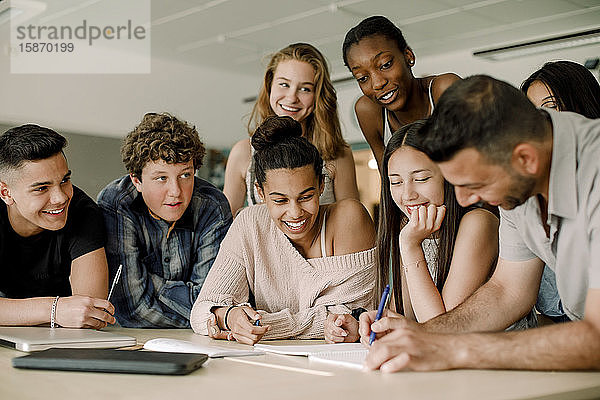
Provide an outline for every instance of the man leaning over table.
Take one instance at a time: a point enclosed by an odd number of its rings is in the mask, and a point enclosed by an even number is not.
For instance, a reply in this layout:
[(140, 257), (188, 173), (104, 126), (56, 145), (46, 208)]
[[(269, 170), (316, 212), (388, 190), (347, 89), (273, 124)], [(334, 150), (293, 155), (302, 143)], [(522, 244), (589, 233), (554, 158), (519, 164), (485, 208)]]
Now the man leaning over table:
[[(391, 312), (374, 324), (374, 312), (362, 313), (360, 330), (362, 341), (367, 340), (371, 328), (379, 335), (367, 357), (367, 367), (384, 371), (411, 370), (438, 370), (460, 368), (555, 370), (600, 369), (600, 120), (591, 120), (574, 113), (536, 109), (522, 93), (508, 84), (486, 76), (473, 76), (450, 87), (441, 98), (422, 137), (424, 147), (431, 158), (438, 163), (445, 178), (454, 185), (458, 201), (463, 206), (481, 202), (501, 207), (500, 240), (500, 259), (491, 279), (462, 304), (449, 312), (422, 324), (417, 324)], [(515, 332), (500, 332), (527, 313), (535, 303), (544, 264), (555, 270), (559, 293), (568, 316), (575, 321)]]
[(103, 210), (108, 237), (107, 255), (111, 276), (115, 275), (119, 265), (123, 265), (121, 280), (115, 289), (114, 300), (117, 321), (124, 327), (190, 327), (189, 318), (191, 309), (217, 254), (221, 242), (232, 221), (230, 208), (224, 194), (210, 183), (194, 176), (195, 171), (201, 166), (205, 150), (195, 127), (168, 114), (147, 113), (141, 122), (126, 138), (121, 150), (123, 161), (129, 174), (108, 184), (98, 196), (98, 203)]
[(51, 327), (88, 328), (99, 329), (115, 322), (113, 315), (114, 308), (106, 299), (108, 288), (108, 272), (104, 248), (105, 235), (101, 211), (91, 198), (72, 184), (70, 171), (63, 150), (67, 142), (65, 138), (51, 129), (32, 124), (26, 124), (9, 130), (0, 136), (0, 252), (0, 264), (2, 271), (0, 282), (0, 325), (38, 325), (50, 323)]

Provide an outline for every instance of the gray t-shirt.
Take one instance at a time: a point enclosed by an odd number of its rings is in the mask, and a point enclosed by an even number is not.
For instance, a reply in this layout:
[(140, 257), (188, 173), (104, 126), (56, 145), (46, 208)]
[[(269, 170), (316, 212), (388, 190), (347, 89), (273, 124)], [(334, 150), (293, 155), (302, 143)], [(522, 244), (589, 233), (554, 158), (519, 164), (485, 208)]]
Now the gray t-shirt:
[(512, 210), (501, 210), (500, 237), (500, 257), (509, 261), (526, 261), (537, 257), (555, 271), (558, 290), (566, 313), (572, 319), (583, 319), (586, 299), (588, 289), (600, 289), (600, 119), (591, 120), (574, 113), (548, 110), (553, 126), (553, 146), (548, 195), (548, 217), (547, 222), (550, 228), (550, 238), (547, 238), (541, 222), (539, 204), (536, 196), (531, 197), (522, 205)]

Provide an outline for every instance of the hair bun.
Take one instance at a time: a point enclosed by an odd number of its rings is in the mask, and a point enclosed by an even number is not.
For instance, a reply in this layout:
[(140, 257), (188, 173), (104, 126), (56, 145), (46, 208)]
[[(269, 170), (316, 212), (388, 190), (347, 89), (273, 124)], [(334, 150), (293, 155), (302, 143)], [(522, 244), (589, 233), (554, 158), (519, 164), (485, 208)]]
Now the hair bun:
[(300, 124), (292, 118), (288, 116), (268, 116), (263, 122), (255, 131), (251, 139), (251, 143), (256, 151), (260, 151), (273, 145), (284, 142), (294, 137), (302, 137), (302, 128)]

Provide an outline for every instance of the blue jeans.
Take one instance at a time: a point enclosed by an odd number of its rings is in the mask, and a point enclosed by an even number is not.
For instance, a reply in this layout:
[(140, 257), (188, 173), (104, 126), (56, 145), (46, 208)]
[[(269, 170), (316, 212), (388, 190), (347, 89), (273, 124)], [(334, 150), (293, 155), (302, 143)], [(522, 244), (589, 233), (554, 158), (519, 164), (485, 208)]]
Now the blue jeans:
[(538, 312), (550, 318), (555, 322), (566, 322), (570, 320), (565, 313), (562, 304), (556, 285), (556, 279), (554, 271), (545, 265), (540, 284), (537, 301), (535, 306)]

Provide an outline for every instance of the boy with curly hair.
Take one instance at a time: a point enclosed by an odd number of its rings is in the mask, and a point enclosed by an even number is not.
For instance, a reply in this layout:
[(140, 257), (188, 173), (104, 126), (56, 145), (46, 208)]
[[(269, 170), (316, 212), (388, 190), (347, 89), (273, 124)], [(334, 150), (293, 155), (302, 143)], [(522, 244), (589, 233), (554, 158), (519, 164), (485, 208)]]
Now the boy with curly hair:
[(206, 150), (194, 127), (166, 113), (147, 113), (137, 127), (126, 137), (121, 150), (122, 159), (129, 174), (108, 184), (98, 196), (98, 203), (103, 210), (108, 239), (106, 249), (111, 279), (115, 274), (119, 265), (123, 266), (120, 282), (115, 289), (113, 301), (117, 322), (126, 327), (190, 327), (189, 318), (191, 309), (217, 254), (220, 244), (232, 221), (229, 205), (223, 193), (211, 184), (193, 175), (201, 165)]

